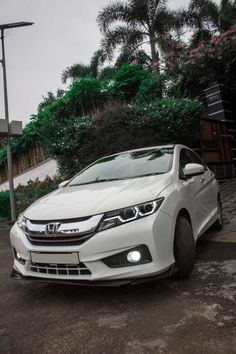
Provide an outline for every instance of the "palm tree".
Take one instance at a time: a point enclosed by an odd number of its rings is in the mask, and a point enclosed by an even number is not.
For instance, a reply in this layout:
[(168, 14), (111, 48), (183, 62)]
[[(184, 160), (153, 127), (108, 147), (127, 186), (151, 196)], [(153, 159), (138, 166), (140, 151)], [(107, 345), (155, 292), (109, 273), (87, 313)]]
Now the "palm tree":
[(106, 59), (106, 56), (102, 49), (98, 49), (100, 50), (95, 51), (91, 59), (89, 64), (87, 65), (80, 63), (73, 64), (73, 65), (68, 67), (62, 72), (61, 79), (64, 84), (70, 79), (73, 81), (73, 80), (78, 79), (82, 77), (89, 76), (89, 75), (95, 78), (97, 78), (99, 74), (99, 71), (101, 68)]
[(193, 30), (192, 42), (192, 46), (195, 46), (201, 41), (209, 40), (212, 36), (217, 33), (221, 33), (229, 29), (232, 25), (236, 24), (236, 0), (221, 0), (220, 4), (215, 3), (213, 0), (191, 0), (188, 9), (186, 16), (186, 22)]
[(180, 13), (175, 11), (169, 10), (167, 6), (167, 0), (129, 0), (125, 4), (122, 0), (117, 0), (105, 7), (99, 14), (97, 20), (101, 31), (103, 35), (102, 43), (102, 47), (110, 59), (118, 47), (122, 53), (136, 52), (142, 44), (149, 43), (151, 52), (151, 59), (152, 63), (159, 60), (159, 51), (157, 47), (157, 37), (164, 35), (174, 29), (179, 29), (182, 25)]

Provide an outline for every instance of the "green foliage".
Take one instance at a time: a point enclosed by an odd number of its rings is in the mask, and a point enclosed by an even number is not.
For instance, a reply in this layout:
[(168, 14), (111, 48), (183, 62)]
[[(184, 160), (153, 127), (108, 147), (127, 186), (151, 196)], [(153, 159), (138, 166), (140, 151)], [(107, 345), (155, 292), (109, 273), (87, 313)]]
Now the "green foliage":
[(103, 83), (103, 82), (97, 79), (89, 77), (85, 77), (73, 82), (69, 90), (65, 96), (65, 101), (67, 108), (67, 113), (74, 115), (83, 115), (89, 112), (91, 112), (99, 108), (103, 104), (107, 101), (108, 97), (108, 92), (107, 88)]
[(227, 31), (218, 36), (214, 37), (208, 42), (202, 42), (195, 48), (190, 49), (185, 47), (177, 52), (173, 50), (166, 59), (167, 62), (166, 67), (166, 71), (181, 84), (182, 87), (200, 86), (204, 88), (215, 83), (223, 84), (228, 93), (232, 92), (234, 96), (236, 92), (236, 26), (233, 26)]
[(150, 44), (151, 54), (151, 60), (153, 64), (159, 57), (159, 52), (154, 42), (157, 37), (170, 32), (170, 31), (180, 29), (183, 25), (181, 21), (181, 13), (178, 11), (174, 11), (168, 8), (166, 0), (161, 1), (151, 0), (130, 0), (124, 1), (118, 0), (114, 0), (104, 7), (100, 12), (97, 19), (103, 37), (102, 40), (102, 47), (109, 57), (111, 58), (118, 49), (122, 53), (122, 57), (126, 56), (130, 57), (130, 53), (136, 54), (144, 42)]
[(151, 75), (148, 71), (144, 70), (142, 65), (138, 64), (133, 65), (125, 64), (123, 64), (117, 73), (115, 77), (115, 82), (113, 86), (114, 94), (117, 98), (126, 99), (124, 100), (129, 100), (135, 96), (139, 90), (139, 87), (141, 83)]
[[(118, 152), (124, 150), (166, 143), (182, 143), (192, 146), (196, 145), (198, 140), (200, 121), (202, 114), (202, 106), (200, 102), (183, 99), (163, 98), (144, 105), (137, 104), (128, 106), (119, 102), (111, 102), (101, 111), (92, 118), (87, 117), (84, 122), (81, 118), (77, 118), (74, 122), (70, 121), (64, 131), (63, 140), (59, 138), (57, 141), (52, 141), (52, 147), (56, 158), (59, 163), (61, 173), (69, 177), (77, 173), (84, 167), (102, 156)], [(75, 124), (76, 120), (82, 122), (76, 128)], [(56, 150), (61, 143), (62, 145), (61, 149)]]
[(1, 218), (5, 218), (10, 219), (10, 214), (11, 216), (10, 209), (10, 202), (9, 191), (3, 191), (5, 192), (0, 192), (0, 216)]
[(67, 83), (68, 79), (71, 79), (72, 81), (80, 79), (83, 77), (91, 76), (90, 77), (96, 78), (100, 75), (101, 68), (104, 63), (106, 59), (106, 56), (103, 50), (100, 49), (94, 52), (89, 64), (85, 65), (81, 63), (76, 63), (71, 66), (67, 67), (62, 73), (61, 78), (63, 84)]
[(112, 66), (108, 66), (104, 67), (101, 71), (99, 75), (99, 79), (102, 80), (114, 80), (117, 70), (117, 69)]
[[(30, 180), (26, 186), (20, 185), (16, 188), (15, 193), (17, 215), (24, 210), (35, 201), (45, 195), (57, 189), (60, 182), (63, 182), (61, 177), (50, 178), (52, 177), (47, 177), (44, 181), (35, 180), (35, 181)], [(0, 192), (0, 218), (6, 218), (10, 221), (10, 205), (9, 190), (4, 192)]]
[(199, 136), (200, 119), (201, 119), (203, 112), (203, 105), (198, 100), (178, 99), (167, 97), (152, 102), (145, 105), (140, 105), (135, 107), (136, 117), (136, 124), (144, 130), (151, 129), (158, 131), (159, 137), (161, 143), (165, 142), (182, 143), (192, 147), (197, 144)]
[(141, 104), (142, 102), (144, 103), (152, 101), (158, 98), (162, 98), (165, 95), (167, 87), (167, 83), (168, 79), (166, 74), (160, 74), (156, 76), (150, 76), (141, 82), (139, 89), (139, 90), (136, 96), (136, 100)]
[[(113, 81), (105, 81), (89, 77), (82, 78), (74, 81), (65, 94), (61, 97), (57, 97), (49, 104), (40, 109), (37, 115), (33, 116), (29, 124), (25, 127), (23, 136), (13, 142), (13, 150), (15, 154), (28, 148), (32, 142), (37, 141), (43, 144), (49, 155), (57, 160), (61, 175), (70, 177), (96, 159), (108, 154), (128, 149), (176, 141), (191, 145), (197, 138), (198, 134), (199, 122), (202, 112), (200, 102), (166, 97), (172, 84), (166, 74), (161, 74), (154, 76), (139, 64), (125, 65), (117, 70)], [(1, 149), (0, 158), (4, 158), (5, 151)], [(21, 199), (21, 205), (26, 205)]]

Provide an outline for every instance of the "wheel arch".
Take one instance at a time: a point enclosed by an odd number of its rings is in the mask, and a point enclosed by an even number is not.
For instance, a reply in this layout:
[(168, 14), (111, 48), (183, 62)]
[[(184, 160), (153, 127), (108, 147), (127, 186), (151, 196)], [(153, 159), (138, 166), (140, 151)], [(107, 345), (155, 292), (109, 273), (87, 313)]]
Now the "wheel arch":
[(191, 226), (192, 228), (192, 224), (191, 217), (188, 211), (186, 210), (188, 209), (183, 208), (181, 209), (180, 210), (177, 215), (176, 222), (178, 218), (178, 217), (182, 216), (185, 217)]

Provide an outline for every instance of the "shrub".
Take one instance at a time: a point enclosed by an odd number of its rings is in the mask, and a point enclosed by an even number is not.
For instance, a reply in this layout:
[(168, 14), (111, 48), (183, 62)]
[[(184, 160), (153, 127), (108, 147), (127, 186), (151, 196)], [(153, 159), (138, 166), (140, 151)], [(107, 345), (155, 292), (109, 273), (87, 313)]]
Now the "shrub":
[(165, 95), (167, 86), (167, 81), (168, 79), (166, 74), (163, 73), (156, 76), (151, 76), (142, 81), (139, 87), (139, 90), (136, 96), (136, 102), (137, 100), (140, 104), (152, 101), (158, 99), (156, 98), (161, 98)]
[[(23, 211), (35, 201), (45, 195), (57, 189), (58, 188), (58, 184), (62, 181), (62, 177), (56, 177), (52, 178), (47, 176), (44, 181), (35, 180), (35, 181), (30, 180), (26, 186), (20, 185), (16, 188), (15, 193), (16, 209), (17, 215)], [(9, 190), (4, 192), (0, 192), (0, 217), (10, 219), (11, 215), (10, 210), (10, 205)]]
[(135, 97), (135, 96), (139, 90), (140, 85), (142, 81), (149, 77), (151, 75), (148, 71), (144, 70), (142, 65), (140, 64), (131, 65), (127, 64), (123, 64), (117, 73), (115, 77), (115, 81), (113, 87), (113, 91), (114, 97), (120, 98), (125, 100), (129, 100)]
[(218, 36), (214, 37), (209, 41), (203, 41), (195, 48), (183, 48), (177, 51), (173, 51), (166, 56), (166, 71), (172, 76), (180, 79), (180, 82), (187, 87), (195, 86), (199, 85), (204, 87), (204, 88), (214, 83), (223, 84), (228, 93), (232, 92), (234, 96), (236, 92), (236, 68), (235, 64), (236, 50), (236, 25), (231, 27), (228, 31), (222, 33)]
[[(56, 156), (57, 160), (59, 161), (62, 173), (70, 177), (86, 166), (100, 157), (125, 150), (150, 146), (166, 143), (183, 143), (193, 147), (197, 145), (199, 133), (200, 119), (202, 115), (202, 106), (200, 102), (183, 99), (164, 98), (145, 105), (126, 105), (119, 102), (114, 102), (109, 104), (98, 114), (94, 117), (91, 126), (86, 126), (80, 134), (84, 135), (82, 140), (78, 135), (78, 139), (71, 140), (71, 134), (65, 134), (65, 144), (67, 148)], [(79, 134), (80, 129), (75, 133)], [(68, 146), (66, 141), (68, 138)]]
[(5, 218), (10, 219), (10, 214), (11, 216), (10, 209), (10, 200), (9, 191), (3, 191), (5, 192), (0, 192), (0, 216), (1, 218)]

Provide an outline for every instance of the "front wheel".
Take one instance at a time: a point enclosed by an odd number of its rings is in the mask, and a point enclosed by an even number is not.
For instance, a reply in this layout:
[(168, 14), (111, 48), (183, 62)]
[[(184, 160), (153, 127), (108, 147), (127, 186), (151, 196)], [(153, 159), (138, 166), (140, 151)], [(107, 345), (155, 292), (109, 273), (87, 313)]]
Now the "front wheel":
[(196, 244), (193, 235), (192, 228), (188, 220), (183, 216), (179, 216), (176, 222), (175, 234), (174, 243), (174, 248), (175, 266), (176, 272), (172, 276), (172, 278), (177, 279), (185, 279), (189, 277), (192, 272), (194, 266), (196, 253)]

